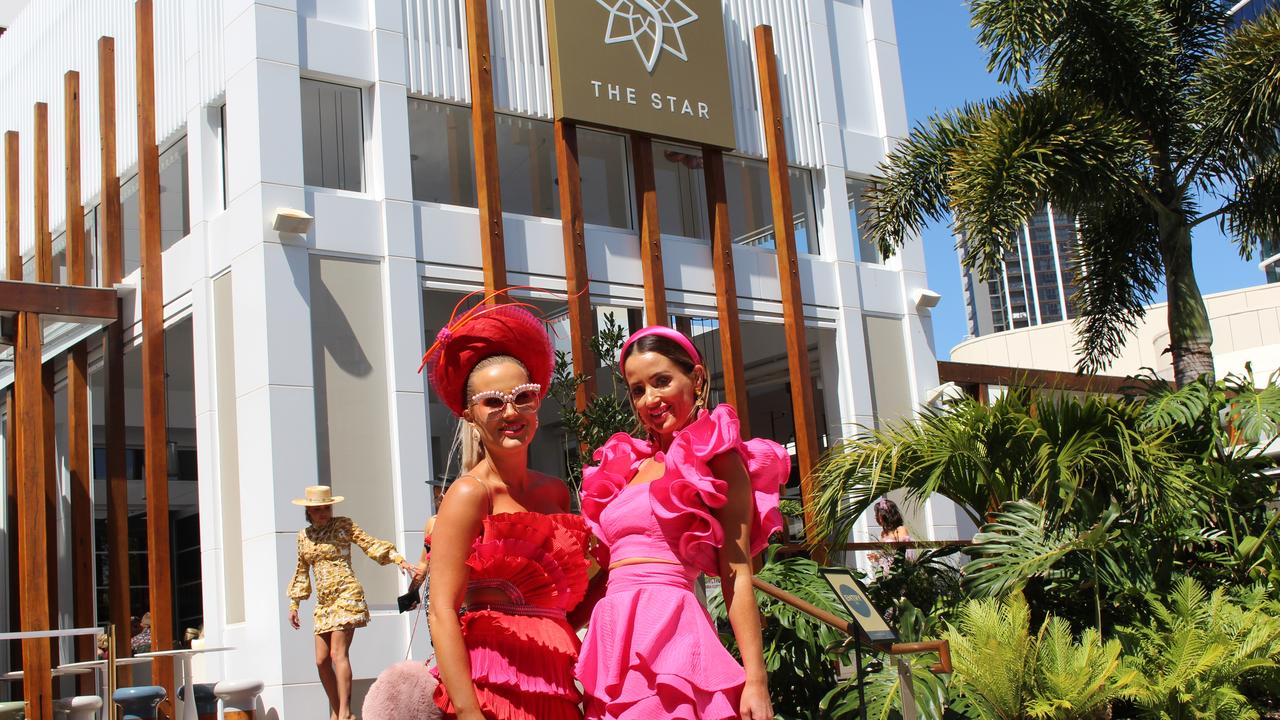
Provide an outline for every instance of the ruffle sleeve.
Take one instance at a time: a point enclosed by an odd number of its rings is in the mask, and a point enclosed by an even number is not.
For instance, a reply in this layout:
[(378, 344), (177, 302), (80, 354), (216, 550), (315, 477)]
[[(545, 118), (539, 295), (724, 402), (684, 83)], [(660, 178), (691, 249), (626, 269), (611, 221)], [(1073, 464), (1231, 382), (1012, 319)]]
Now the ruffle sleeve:
[(709, 575), (719, 575), (718, 553), (724, 542), (724, 532), (714, 512), (726, 504), (727, 482), (715, 476), (708, 464), (710, 460), (726, 452), (739, 452), (751, 482), (753, 501), (749, 548), (753, 556), (768, 545), (768, 538), (782, 527), (782, 518), (778, 507), (780, 490), (790, 473), (790, 458), (783, 446), (766, 439), (741, 440), (739, 419), (731, 406), (721, 403), (711, 412), (703, 411), (695, 421), (678, 433), (665, 455), (666, 474), (653, 482), (650, 492), (652, 507), (659, 526), (674, 551), (686, 562)]
[(603, 445), (594, 452), (593, 459), (596, 465), (583, 468), (582, 488), (580, 494), (582, 515), (593, 534), (603, 540), (605, 535), (599, 523), (600, 515), (608, 504), (618, 495), (631, 479), (638, 464), (654, 454), (648, 443), (624, 433), (616, 433)]

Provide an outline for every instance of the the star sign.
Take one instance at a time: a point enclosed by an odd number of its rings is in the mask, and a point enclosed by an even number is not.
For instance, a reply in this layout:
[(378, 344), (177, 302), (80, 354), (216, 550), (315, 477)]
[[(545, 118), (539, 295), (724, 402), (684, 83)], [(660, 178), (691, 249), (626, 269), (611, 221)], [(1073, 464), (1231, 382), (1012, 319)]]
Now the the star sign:
[(604, 43), (611, 44), (630, 42), (634, 44), (648, 72), (652, 73), (663, 49), (684, 61), (688, 60), (680, 31), (681, 27), (697, 20), (698, 16), (681, 0), (595, 0), (610, 13)]

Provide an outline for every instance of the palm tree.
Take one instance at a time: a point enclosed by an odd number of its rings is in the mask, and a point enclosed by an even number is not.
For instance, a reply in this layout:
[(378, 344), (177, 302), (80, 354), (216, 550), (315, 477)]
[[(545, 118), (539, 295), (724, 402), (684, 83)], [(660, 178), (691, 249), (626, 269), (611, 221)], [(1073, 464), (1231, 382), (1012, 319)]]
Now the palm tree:
[(1247, 259), (1261, 238), (1280, 236), (1280, 14), (1274, 10), (1234, 31), (1228, 29), (1223, 0), (970, 0), (972, 21), (989, 56), (988, 66), (1009, 89), (1005, 95), (931, 118), (888, 155), (868, 195), (868, 235), (889, 256), (929, 220), (941, 220), (950, 212), (964, 264), (987, 274), (996, 270), (1025, 221), (1047, 201), (1079, 219), (1078, 288), (1081, 371), (1100, 371), (1118, 353), (1162, 282), (1167, 291), (1170, 348), (1179, 385), (1213, 371), (1210, 324), (1192, 266), (1193, 228), (1215, 219), (1230, 233)]

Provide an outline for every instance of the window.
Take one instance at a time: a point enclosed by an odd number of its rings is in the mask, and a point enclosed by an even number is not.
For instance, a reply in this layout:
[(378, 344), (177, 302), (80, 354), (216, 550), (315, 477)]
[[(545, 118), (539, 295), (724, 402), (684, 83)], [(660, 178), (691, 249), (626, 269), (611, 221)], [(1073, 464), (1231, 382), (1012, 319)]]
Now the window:
[(553, 129), (551, 123), (527, 118), (498, 114), (496, 118), (496, 132), (499, 155), (500, 185), (504, 212), (543, 217), (556, 218), (560, 216), (556, 166), (554, 156)]
[(867, 213), (868, 205), (866, 199), (866, 195), (869, 185), (866, 181), (851, 177), (846, 177), (846, 189), (851, 223), (857, 254), (857, 259), (862, 262), (878, 264), (883, 263), (883, 259), (876, 245), (869, 241), (866, 232), (866, 224), (870, 221)]
[(361, 89), (308, 79), (301, 79), (302, 119), (304, 150), (304, 182), (308, 185), (361, 192), (363, 188), (362, 173), (363, 131)]
[(911, 418), (914, 412), (914, 402), (911, 394), (910, 377), (910, 366), (904, 341), (902, 319), (896, 318), (864, 315), (864, 334), (869, 367), (873, 402), (877, 427), (883, 427), (887, 423)]
[(655, 186), (657, 192), (661, 233), (710, 241), (710, 235), (705, 187), (704, 161), (701, 152), (693, 148), (659, 143), (653, 143)]
[[(170, 247), (189, 233), (189, 205), (188, 153), (185, 136), (159, 154), (160, 173), (161, 239), (162, 250)], [(141, 259), (138, 178), (136, 174), (121, 184), (122, 216), (123, 275), (127, 275), (139, 266)]]
[[(771, 198), (767, 163), (760, 161), (741, 157), (725, 156), (726, 188), (731, 231), (734, 243), (777, 249), (773, 231)], [(797, 251), (815, 254), (819, 252), (815, 226), (811, 229), (813, 214), (813, 194), (809, 170), (790, 167), (789, 175), (792, 198), (794, 224)]]
[(410, 157), (414, 200), (473, 207), (477, 204), (470, 120), (470, 112), (468, 108), (413, 98), (409, 98)]
[(628, 145), (625, 137), (617, 134), (579, 128), (577, 133), (582, 202), (585, 223), (628, 229), (632, 228), (631, 191), (629, 183)]

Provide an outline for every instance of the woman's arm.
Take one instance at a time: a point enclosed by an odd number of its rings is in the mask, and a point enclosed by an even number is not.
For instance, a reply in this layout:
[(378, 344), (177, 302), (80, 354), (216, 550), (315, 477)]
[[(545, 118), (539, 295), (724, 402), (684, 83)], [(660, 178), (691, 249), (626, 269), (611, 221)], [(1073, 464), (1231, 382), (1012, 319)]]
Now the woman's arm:
[(416, 586), (421, 584), (427, 573), (429, 568), (430, 557), (429, 542), (433, 532), (436, 516), (434, 515), (427, 519), (423, 529), (424, 543), (419, 560), (413, 572), (413, 585)]
[(488, 493), (478, 479), (468, 476), (457, 480), (447, 492), (437, 515), (432, 540), (429, 592), (429, 625), (441, 677), (459, 718), (482, 718), (472, 678), (468, 652), (462, 634), (458, 611), (465, 597), (468, 574), (467, 561), (472, 545), (481, 532), (483, 520), (488, 510)]
[(294, 629), (299, 629), (298, 613), (301, 600), (309, 598), (311, 591), (311, 586), (309, 572), (309, 565), (302, 550), (302, 533), (300, 531), (297, 564), (294, 576), (285, 591), (290, 600), (289, 622)]
[(394, 543), (376, 538), (366, 532), (351, 519), (347, 518), (350, 528), (351, 540), (370, 558), (381, 565), (395, 563), (402, 566), (406, 565), (405, 559), (397, 550)]
[(727, 503), (716, 511), (716, 516), (723, 529), (724, 540), (719, 559), (721, 581), (727, 612), (743, 662), (746, 678), (740, 709), (743, 720), (768, 720), (772, 717), (763, 652), (762, 632), (759, 611), (752, 584), (752, 569), (750, 553), (750, 531), (753, 508), (752, 489), (745, 465), (737, 452), (727, 452), (711, 460), (708, 465), (716, 476), (727, 483)]

